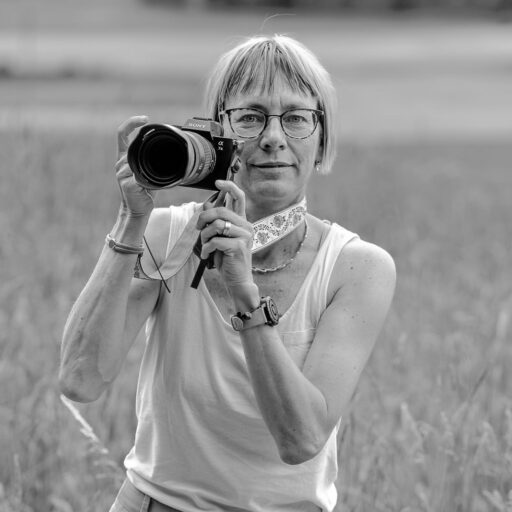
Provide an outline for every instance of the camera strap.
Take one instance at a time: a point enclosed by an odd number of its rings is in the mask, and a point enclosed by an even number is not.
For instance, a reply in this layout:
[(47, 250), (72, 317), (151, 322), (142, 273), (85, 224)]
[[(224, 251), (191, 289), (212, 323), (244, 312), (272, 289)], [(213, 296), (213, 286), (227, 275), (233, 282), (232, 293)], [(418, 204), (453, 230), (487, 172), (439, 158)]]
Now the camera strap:
[(289, 234), (293, 231), (302, 223), (306, 216), (307, 210), (307, 204), (305, 196), (300, 202), (274, 214), (268, 216), (253, 223), (253, 237), (252, 252), (253, 254), (271, 245)]

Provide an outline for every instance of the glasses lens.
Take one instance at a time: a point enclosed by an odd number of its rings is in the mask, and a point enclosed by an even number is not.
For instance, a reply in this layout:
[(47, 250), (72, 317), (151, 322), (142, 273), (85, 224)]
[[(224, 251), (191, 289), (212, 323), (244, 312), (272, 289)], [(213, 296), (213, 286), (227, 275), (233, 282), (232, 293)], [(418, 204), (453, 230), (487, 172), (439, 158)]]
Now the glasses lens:
[(304, 138), (310, 136), (314, 131), (316, 127), (318, 119), (317, 114), (311, 110), (298, 109), (294, 110), (291, 110), (282, 115), (282, 123), (283, 129), (288, 136), (296, 138)]
[(230, 112), (230, 120), (232, 129), (238, 136), (247, 138), (256, 137), (261, 133), (265, 125), (265, 115), (261, 112), (250, 109), (235, 109)]

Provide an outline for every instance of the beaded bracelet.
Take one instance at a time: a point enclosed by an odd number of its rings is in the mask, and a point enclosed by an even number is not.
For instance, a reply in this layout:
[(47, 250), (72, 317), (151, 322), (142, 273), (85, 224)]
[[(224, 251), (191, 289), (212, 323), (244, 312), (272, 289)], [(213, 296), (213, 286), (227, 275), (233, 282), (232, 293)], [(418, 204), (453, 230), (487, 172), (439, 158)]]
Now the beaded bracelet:
[(142, 245), (138, 246), (134, 246), (121, 243), (117, 242), (110, 234), (107, 234), (105, 241), (109, 248), (117, 252), (125, 254), (135, 254), (142, 255), (144, 250)]

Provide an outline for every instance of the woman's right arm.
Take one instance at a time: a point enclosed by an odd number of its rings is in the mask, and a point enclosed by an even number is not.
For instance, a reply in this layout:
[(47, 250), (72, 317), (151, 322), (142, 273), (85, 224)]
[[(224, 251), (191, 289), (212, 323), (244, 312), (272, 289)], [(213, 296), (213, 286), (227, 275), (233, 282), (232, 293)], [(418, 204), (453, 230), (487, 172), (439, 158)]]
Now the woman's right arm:
[[(65, 326), (62, 343), (59, 380), (62, 392), (72, 400), (86, 402), (96, 400), (118, 374), (129, 350), (142, 326), (154, 308), (159, 295), (160, 281), (133, 279), (133, 273), (138, 254), (120, 253), (105, 245), (91, 277), (72, 308)], [(120, 188), (122, 200), (118, 219), (110, 235), (119, 243), (136, 247), (141, 245), (153, 206), (153, 196), (136, 183), (126, 160), (129, 133), (146, 123), (146, 117), (133, 117), (121, 125), (118, 134), (119, 152), (116, 173)]]

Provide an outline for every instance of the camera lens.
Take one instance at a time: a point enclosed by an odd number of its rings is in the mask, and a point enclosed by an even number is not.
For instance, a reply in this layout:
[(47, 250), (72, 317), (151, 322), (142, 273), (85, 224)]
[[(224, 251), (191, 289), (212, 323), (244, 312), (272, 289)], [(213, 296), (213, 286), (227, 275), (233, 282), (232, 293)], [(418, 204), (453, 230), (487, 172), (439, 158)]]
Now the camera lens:
[(163, 125), (155, 125), (144, 134), (140, 143), (134, 149), (137, 153), (135, 157), (135, 166), (131, 166), (135, 175), (143, 185), (149, 188), (162, 188), (180, 185), (190, 185), (200, 181), (210, 174), (215, 167), (215, 151), (211, 143), (205, 138), (196, 133), (183, 130), (173, 126)]

